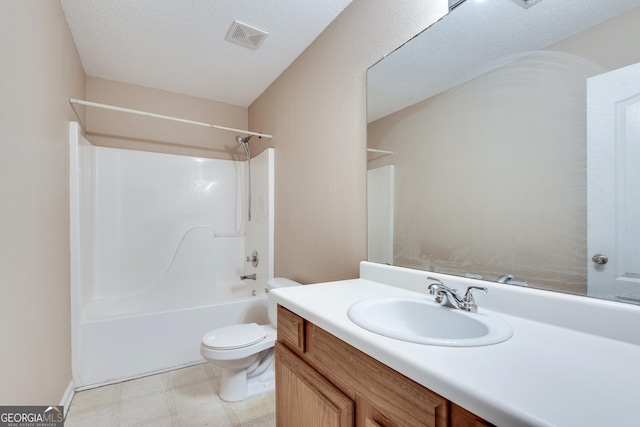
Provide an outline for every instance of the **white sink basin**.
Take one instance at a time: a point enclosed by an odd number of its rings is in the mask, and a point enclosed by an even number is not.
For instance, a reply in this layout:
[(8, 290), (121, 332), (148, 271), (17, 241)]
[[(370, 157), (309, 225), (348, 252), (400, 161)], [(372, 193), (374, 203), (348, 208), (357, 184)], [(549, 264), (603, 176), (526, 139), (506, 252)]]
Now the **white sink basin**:
[(359, 326), (372, 332), (392, 338), (422, 344), (462, 347), (491, 345), (508, 340), (513, 334), (512, 328), (505, 320), (496, 315), (484, 313), (469, 313), (464, 311), (442, 306), (427, 298), (416, 297), (412, 298), (402, 297), (382, 297), (362, 300), (352, 305), (348, 311), (348, 318)]

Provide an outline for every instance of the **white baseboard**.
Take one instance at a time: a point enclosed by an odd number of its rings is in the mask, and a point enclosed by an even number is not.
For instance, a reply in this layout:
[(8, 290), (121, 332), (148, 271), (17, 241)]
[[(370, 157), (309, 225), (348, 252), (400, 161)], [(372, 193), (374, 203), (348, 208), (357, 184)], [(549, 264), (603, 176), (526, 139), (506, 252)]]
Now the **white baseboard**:
[(74, 380), (71, 380), (68, 385), (63, 395), (61, 400), (60, 405), (64, 407), (64, 413), (63, 415), (66, 419), (66, 416), (72, 401), (75, 394)]

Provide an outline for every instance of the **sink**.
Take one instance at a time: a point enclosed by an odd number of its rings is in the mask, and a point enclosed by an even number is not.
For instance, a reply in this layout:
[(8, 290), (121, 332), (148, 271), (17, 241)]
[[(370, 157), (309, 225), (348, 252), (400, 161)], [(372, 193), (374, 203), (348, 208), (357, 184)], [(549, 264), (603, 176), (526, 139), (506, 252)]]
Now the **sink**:
[(357, 325), (367, 330), (390, 338), (422, 344), (459, 347), (484, 346), (498, 343), (508, 340), (513, 334), (512, 328), (504, 319), (494, 314), (482, 313), (470, 313), (460, 310), (442, 306), (425, 297), (379, 297), (362, 300), (352, 305), (348, 311), (348, 318)]

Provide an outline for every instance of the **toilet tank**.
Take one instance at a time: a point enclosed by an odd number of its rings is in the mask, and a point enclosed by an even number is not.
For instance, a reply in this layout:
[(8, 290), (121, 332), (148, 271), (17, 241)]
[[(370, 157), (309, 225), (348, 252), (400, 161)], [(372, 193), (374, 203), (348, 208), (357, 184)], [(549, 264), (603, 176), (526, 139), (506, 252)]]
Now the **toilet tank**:
[[(296, 286), (302, 286), (302, 284), (286, 278), (272, 278), (267, 281), (267, 290), (269, 290), (287, 287)], [(270, 323), (273, 327), (277, 327), (277, 304), (273, 298), (268, 298), (268, 315)]]

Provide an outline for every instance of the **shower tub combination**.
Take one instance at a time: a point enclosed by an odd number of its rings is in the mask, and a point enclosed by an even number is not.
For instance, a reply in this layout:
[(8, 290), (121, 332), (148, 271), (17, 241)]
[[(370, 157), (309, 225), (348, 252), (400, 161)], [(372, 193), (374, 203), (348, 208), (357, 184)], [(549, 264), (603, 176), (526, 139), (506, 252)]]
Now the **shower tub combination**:
[[(75, 389), (84, 389), (205, 361), (199, 354), (200, 339), (207, 331), (227, 325), (246, 322), (267, 323), (266, 281), (273, 276), (273, 149), (269, 149), (252, 159), (253, 212), (251, 221), (247, 221), (248, 162), (190, 157), (93, 146), (79, 133), (78, 124), (71, 122), (70, 131), (72, 366)], [(255, 267), (246, 258), (256, 249), (259, 264)], [(241, 280), (240, 275), (256, 274), (256, 280)]]

